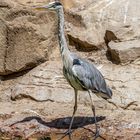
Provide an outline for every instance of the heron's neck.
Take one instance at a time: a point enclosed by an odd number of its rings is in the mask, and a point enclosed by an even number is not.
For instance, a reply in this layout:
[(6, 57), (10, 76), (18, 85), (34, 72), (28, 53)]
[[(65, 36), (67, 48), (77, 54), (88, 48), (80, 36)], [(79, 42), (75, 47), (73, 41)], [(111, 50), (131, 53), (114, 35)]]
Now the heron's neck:
[(59, 43), (61, 54), (62, 55), (65, 51), (69, 51), (66, 40), (64, 30), (64, 14), (63, 7), (57, 10), (59, 11), (57, 11), (58, 17), (58, 28), (59, 32), (58, 35), (59, 39)]

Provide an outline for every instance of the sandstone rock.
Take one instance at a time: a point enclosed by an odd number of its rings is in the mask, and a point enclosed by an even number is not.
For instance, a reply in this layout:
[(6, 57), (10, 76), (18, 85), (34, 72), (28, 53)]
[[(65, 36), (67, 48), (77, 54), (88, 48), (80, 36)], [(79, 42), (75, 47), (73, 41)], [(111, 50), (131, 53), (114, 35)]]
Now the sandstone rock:
[(5, 61), (6, 57), (5, 59), (6, 55), (6, 48), (7, 44), (6, 43), (7, 41), (6, 36), (7, 34), (6, 29), (7, 29), (5, 24), (4, 21), (0, 20), (0, 28), (1, 26), (0, 31), (0, 74), (4, 72), (5, 68)]
[(14, 5), (14, 1), (5, 0), (1, 0), (0, 3), (0, 7), (3, 8), (9, 9), (13, 7)]
[(107, 66), (107, 65), (102, 68), (104, 69), (101, 70), (104, 75), (106, 80), (108, 80), (109, 85), (111, 85), (111, 87), (113, 90), (113, 95), (112, 102), (113, 102), (119, 106), (124, 109), (130, 109), (128, 108), (139, 110), (140, 107), (139, 104), (140, 99), (139, 94), (139, 89), (138, 87), (140, 86), (139, 71), (140, 66), (139, 65), (129, 64), (125, 66), (121, 66), (117, 65), (114, 64), (114, 65)]
[[(35, 133), (47, 133), (58, 131), (58, 125), (61, 132), (62, 132), (60, 125), (64, 128), (64, 123), (68, 122), (73, 111), (74, 97), (74, 92), (73, 90), (66, 81), (62, 74), (62, 65), (60, 60), (60, 56), (56, 35), (56, 18), (54, 13), (50, 12), (41, 12), (37, 13), (31, 10), (28, 6), (45, 4), (49, 1), (41, 0), (42, 1), (25, 0), (13, 0), (15, 5), (10, 7), (8, 6), (0, 8), (0, 15), (3, 20), (0, 23), (4, 27), (0, 30), (0, 34), (5, 36), (0, 37), (0, 50), (1, 74), (6, 76), (0, 76), (0, 132), (14, 136), (14, 135), (19, 134), (25, 139)], [(123, 1), (118, 1), (112, 0), (108, 1), (104, 0), (100, 1), (96, 0), (80, 0), (74, 0), (69, 3), (63, 0), (67, 9), (65, 12), (67, 34), (71, 45), (75, 45), (76, 49), (83, 52), (77, 52), (96, 63), (98, 62), (102, 65), (100, 69), (113, 92), (113, 98), (108, 102), (93, 95), (93, 99), (96, 109), (97, 119), (106, 117), (106, 119), (99, 122), (101, 133), (107, 140), (117, 139), (122, 140), (126, 139), (126, 134), (128, 139), (139, 139), (140, 117), (140, 94), (140, 77), (139, 52), (135, 50), (139, 47), (139, 40), (140, 36), (139, 27), (139, 4), (138, 0), (134, 1), (125, 0)], [(89, 95), (85, 92), (79, 92), (78, 99), (78, 108), (76, 116), (82, 121), (81, 125), (94, 131), (95, 129), (92, 119), (92, 112), (89, 103)], [(115, 61), (125, 63), (128, 65), (119, 65), (113, 64), (106, 59), (106, 50), (100, 50), (91, 52), (91, 50), (98, 49), (106, 46), (106, 44), (112, 55), (114, 49), (119, 51), (119, 55), (116, 53)], [(87, 130), (81, 128), (82, 132), (86, 132), (84, 134), (80, 132), (79, 139), (83, 136), (82, 140), (89, 134)], [(84, 122), (83, 116), (87, 116), (88, 122)], [(37, 65), (39, 65), (31, 70), (25, 71), (27, 69)], [(39, 63), (47, 60), (50, 60), (42, 64)], [(132, 61), (135, 61), (133, 63), (129, 64), (127, 63)], [(6, 29), (7, 36), (4, 34)], [(71, 50), (75, 47), (70, 46)], [(128, 55), (131, 59), (127, 60)], [(14, 123), (16, 125), (9, 126)], [(6, 39), (6, 47), (5, 44), (5, 37)], [(74, 4), (73, 8), (70, 7)], [(77, 133), (78, 128), (75, 132)]]
[[(62, 74), (62, 65), (61, 67), (59, 60), (58, 62), (54, 61), (50, 61), (43, 64), (34, 69), (25, 75), (16, 82), (11, 88), (9, 95), (11, 95), (12, 99), (14, 100), (26, 98), (32, 99), (38, 101), (38, 102), (47, 101), (59, 102), (68, 103), (74, 102), (74, 92), (73, 90), (68, 84), (64, 78)], [(122, 68), (119, 66), (114, 65), (110, 65), (106, 64), (108, 65), (103, 65), (101, 71), (105, 77), (109, 86), (110, 86), (113, 91), (113, 97), (111, 101), (115, 104), (114, 105), (103, 100), (93, 95), (93, 99), (97, 108), (108, 109), (112, 109), (116, 108), (117, 105), (119, 107), (117, 108), (130, 109), (128, 108), (135, 109), (139, 109), (139, 103), (140, 99), (139, 94), (139, 88), (140, 84), (138, 70), (139, 72), (139, 66), (129, 65)], [(79, 92), (78, 104), (79, 103), (89, 105), (89, 97), (87, 93), (88, 92)]]
[[(10, 86), (0, 91), (3, 96), (12, 96), (15, 101), (6, 100), (0, 95), (1, 99), (0, 106), (4, 106), (4, 109), (0, 107), (0, 119), (4, 121), (0, 121), (0, 129), (3, 133), (11, 135), (16, 133), (18, 127), (18, 131), (23, 138), (32, 135), (26, 135), (27, 129), (29, 129), (28, 132), (35, 128), (29, 126), (31, 125), (33, 120), (36, 120), (37, 129), (35, 126), (36, 131), (30, 134), (40, 133), (43, 126), (44, 126), (43, 131), (47, 133), (54, 132), (56, 131), (58, 125), (56, 124), (59, 123), (60, 128), (64, 126), (65, 120), (69, 118), (65, 117), (72, 115), (74, 100), (74, 96), (73, 89), (69, 86), (65, 80), (62, 75), (62, 67), (59, 61), (57, 62), (55, 61), (51, 62), (51, 61), (40, 65), (22, 76), (17, 78), (15, 82)], [(135, 135), (134, 134), (139, 131), (139, 120), (140, 98), (139, 93), (140, 81), (139, 70), (140, 66), (138, 65), (131, 64), (124, 66), (110, 64), (106, 64), (100, 69), (104, 76), (113, 91), (113, 97), (111, 101), (116, 104), (118, 108), (108, 103), (102, 99), (92, 96), (95, 104), (97, 116), (106, 116), (106, 120), (98, 122), (101, 126), (101, 134), (111, 140), (113, 138), (120, 139), (120, 137), (124, 140), (126, 132), (131, 140), (139, 137), (139, 134)], [(79, 116), (79, 122), (85, 122), (78, 124), (84, 126), (88, 124), (90, 129), (94, 131), (95, 130), (94, 125), (90, 120), (92, 120), (92, 114), (89, 103), (89, 98), (87, 92), (79, 92), (78, 101), (78, 110), (76, 116)], [(86, 123), (84, 118), (82, 116), (88, 116), (87, 120), (90, 122)], [(5, 85), (9, 80), (7, 81), (2, 81)], [(54, 127), (51, 127), (54, 122)], [(12, 127), (9, 125), (14, 124)], [(84, 136), (87, 134), (81, 134)], [(86, 133), (89, 134), (87, 130)], [(77, 129), (76, 132), (77, 135)]]
[(140, 40), (132, 40), (132, 41), (116, 42), (116, 43), (111, 41), (109, 44), (109, 51), (108, 51), (113, 62), (118, 64), (120, 63), (124, 64), (125, 63), (130, 63), (135, 60), (139, 58), (140, 56)]
[[(51, 13), (46, 14), (46, 12), (42, 12), (36, 13), (32, 11), (30, 10), (32, 9), (22, 9), (21, 7), (18, 9), (11, 9), (5, 18), (6, 25), (3, 25), (1, 36), (0, 36), (3, 41), (1, 41), (1, 49), (2, 49), (1, 53), (3, 53), (1, 56), (0, 73), (1, 75), (5, 75), (24, 70), (32, 68), (49, 59), (49, 56), (52, 52), (47, 50), (52, 49), (54, 45), (56, 40), (55, 31), (56, 28), (55, 23), (55, 19), (54, 21), (55, 14)], [(5, 37), (5, 41), (4, 43), (4, 39)]]
[(14, 1), (5, 0), (1, 0), (0, 3), (0, 19), (5, 19), (5, 18), (9, 12), (11, 8), (15, 6), (15, 5)]
[[(46, 101), (48, 100), (58, 102), (71, 102), (73, 99), (74, 93), (73, 91), (67, 83), (62, 74), (62, 68), (59, 62), (54, 61), (50, 61), (45, 63), (40, 67), (35, 68), (34, 70), (30, 72), (25, 76), (16, 84), (14, 86), (12, 89), (12, 93), (11, 93), (13, 101), (14, 100), (20, 98), (22, 98), (21, 99), (25, 97), (33, 99), (37, 101)], [(57, 71), (54, 70), (57, 69)], [(64, 90), (65, 89), (67, 90)]]
[[(102, 2), (88, 0), (86, 3), (82, 1), (72, 1), (72, 5), (63, 0), (64, 5), (68, 6), (74, 5), (73, 9), (66, 12), (66, 18), (67, 22), (66, 27), (69, 40), (70, 44), (75, 46), (77, 50), (82, 51), (89, 51), (105, 47), (105, 43), (108, 44), (111, 40), (115, 40), (124, 41), (139, 38), (139, 27), (138, 20), (139, 14), (137, 6), (137, 1), (130, 2), (126, 0), (127, 1), (118, 1), (120, 2), (112, 1), (100, 1)], [(14, 10), (10, 10), (8, 15), (4, 18), (8, 21), (9, 26), (8, 31), (9, 43), (14, 42), (15, 40), (15, 46), (22, 46), (17, 48), (20, 49), (22, 48), (23, 56), (19, 54), (19, 52), (14, 53), (14, 45), (10, 44), (7, 48), (6, 67), (5, 71), (1, 74), (5, 75), (10, 73), (17, 72), (22, 70), (31, 68), (48, 59), (47, 49), (45, 54), (43, 47), (37, 48), (41, 43), (38, 42), (40, 39), (44, 46), (47, 41), (50, 47), (54, 45), (49, 43), (51, 40), (55, 40), (54, 33), (50, 33), (52, 37), (48, 36), (44, 29), (49, 28), (53, 28), (54, 24), (52, 26), (45, 23), (40, 27), (34, 22), (41, 19), (40, 17), (36, 17), (37, 15), (29, 9), (23, 10), (20, 5), (19, 9), (14, 8)], [(39, 4), (38, 2), (29, 1), (31, 2), (26, 1), (18, 1), (18, 4)], [(24, 43), (18, 41), (20, 38), (24, 38), (23, 42), (26, 40), (25, 46), (20, 45)], [(44, 13), (44, 17), (49, 18), (54, 16), (53, 15), (49, 16), (49, 11), (48, 14)], [(32, 48), (34, 48), (34, 53), (30, 53)], [(44, 3), (44, 1), (40, 1), (40, 4)], [(54, 23), (52, 20), (47, 19), (51, 22)], [(28, 41), (28, 40), (32, 40), (32, 43)], [(31, 48), (28, 46), (36, 46)], [(46, 20), (43, 17), (42, 21)], [(125, 14), (125, 17), (121, 16)], [(16, 45), (16, 39), (18, 43)], [(20, 59), (23, 62), (19, 62)], [(24, 52), (26, 51), (28, 47), (28, 51)], [(25, 32), (28, 30), (28, 33)], [(18, 36), (18, 39), (15, 37)], [(135, 15), (133, 11), (135, 11)], [(9, 37), (13, 36), (13, 38)], [(21, 19), (23, 22), (22, 24)]]
[(60, 0), (63, 5), (65, 8), (65, 9), (69, 9), (75, 6), (75, 2), (72, 0), (71, 1), (67, 0)]
[[(74, 8), (68, 12), (68, 19), (67, 28), (70, 42), (75, 42), (75, 45), (82, 49), (85, 48), (91, 50), (91, 48), (96, 49), (101, 48), (105, 46), (104, 41), (108, 44), (111, 40), (115, 40), (124, 41), (135, 39), (140, 37), (139, 24), (139, 5), (138, 0), (134, 1), (124, 0), (126, 1), (116, 1), (110, 0), (112, 1), (97, 1), (91, 2), (89, 1), (85, 3), (83, 2), (75, 8)], [(90, 48), (88, 44), (92, 44), (90, 46)], [(76, 0), (75, 3), (77, 2)], [(85, 44), (87, 45), (82, 45)]]

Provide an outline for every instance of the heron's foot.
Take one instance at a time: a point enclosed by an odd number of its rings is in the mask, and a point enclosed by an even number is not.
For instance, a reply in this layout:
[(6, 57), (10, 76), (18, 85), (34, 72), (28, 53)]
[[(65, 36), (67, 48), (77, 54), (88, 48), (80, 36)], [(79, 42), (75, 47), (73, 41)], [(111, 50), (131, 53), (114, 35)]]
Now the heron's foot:
[(70, 129), (68, 129), (61, 138), (57, 139), (60, 140), (61, 140), (67, 136), (69, 136), (69, 140), (72, 140), (71, 135), (73, 131)]
[(94, 140), (95, 140), (99, 137), (100, 137), (99, 131), (100, 130), (96, 129), (95, 136)]

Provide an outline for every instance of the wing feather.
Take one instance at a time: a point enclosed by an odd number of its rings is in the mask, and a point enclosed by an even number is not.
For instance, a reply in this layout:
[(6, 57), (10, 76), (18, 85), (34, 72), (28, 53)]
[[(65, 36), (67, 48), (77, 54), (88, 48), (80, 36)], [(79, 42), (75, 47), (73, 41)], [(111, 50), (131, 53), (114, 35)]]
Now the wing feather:
[(81, 65), (77, 64), (79, 65), (73, 65), (72, 70), (74, 75), (79, 81), (84, 88), (89, 89), (93, 91), (97, 91), (99, 93), (103, 93), (109, 95), (107, 96), (111, 96), (112, 94), (112, 92), (110, 93), (111, 90), (106, 86), (106, 83), (103, 76), (97, 68), (92, 64), (84, 60), (80, 59), (79, 58), (80, 64)]

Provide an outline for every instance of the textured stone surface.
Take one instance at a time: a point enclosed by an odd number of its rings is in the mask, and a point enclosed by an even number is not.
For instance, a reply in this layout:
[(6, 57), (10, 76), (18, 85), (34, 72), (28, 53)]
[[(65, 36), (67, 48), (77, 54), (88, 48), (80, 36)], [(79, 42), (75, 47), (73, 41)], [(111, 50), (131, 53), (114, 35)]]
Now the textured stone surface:
[(140, 56), (140, 40), (132, 40), (132, 41), (116, 42), (112, 42), (112, 40), (109, 44), (109, 51), (108, 51), (110, 54), (111, 58), (113, 61), (113, 62), (118, 64), (120, 63), (124, 64), (126, 63), (130, 63), (139, 58)]
[[(68, 85), (62, 74), (62, 67), (59, 62), (55, 61), (51, 61), (43, 64), (31, 71), (22, 78), (20, 78), (18, 82), (12, 87), (12, 89), (10, 93), (12, 97), (13, 100), (26, 97), (29, 98), (39, 101), (43, 101), (48, 100), (56, 102), (63, 102), (68, 103), (73, 102), (74, 96), (74, 92), (72, 88)], [(130, 65), (126, 66), (122, 68), (119, 66), (111, 65), (107, 64), (109, 65), (103, 65), (102, 69), (101, 70), (105, 77), (107, 81), (107, 82), (113, 90), (113, 95), (112, 102), (114, 102), (118, 107), (123, 108), (139, 109), (140, 100), (139, 93), (140, 92), (138, 88), (140, 86), (139, 71), (140, 66)], [(101, 99), (96, 97), (97, 96), (93, 96), (96, 106), (96, 107), (103, 108), (106, 106), (106, 109), (112, 109), (117, 108), (111, 104), (109, 104)], [(89, 104), (89, 98), (87, 92), (79, 92), (79, 103), (88, 104)], [(103, 102), (99, 105), (98, 102)]]
[[(135, 1), (131, 1), (127, 0), (121, 1), (109, 0), (111, 1), (102, 0), (100, 1), (89, 1), (85, 3), (81, 1), (81, 6), (80, 4), (75, 8), (74, 8), (68, 12), (68, 19), (69, 23), (67, 25), (68, 30), (68, 34), (70, 38), (75, 45), (79, 46), (79, 48), (83, 49), (83, 48), (96, 49), (104, 47), (104, 39), (106, 43), (110, 42), (112, 40), (116, 40), (123, 41), (139, 39), (140, 35), (139, 26), (139, 4), (137, 0)], [(90, 48), (88, 44), (92, 44), (90, 46)], [(85, 44), (87, 45), (82, 45)]]
[[(87, 2), (81, 1), (73, 1), (69, 2), (62, 0), (66, 9), (66, 26), (69, 42), (72, 45), (79, 51), (90, 51), (106, 47), (104, 43), (108, 44), (112, 40), (127, 41), (132, 40), (138, 40), (140, 35), (139, 26), (139, 8), (136, 8), (140, 5), (137, 1), (126, 1), (128, 0), (120, 1), (94, 1), (88, 0)], [(54, 46), (56, 40), (55, 31), (56, 24), (55, 20), (55, 15), (49, 12), (39, 12), (38, 14), (30, 9), (29, 6), (38, 5), (49, 2), (41, 0), (40, 2), (36, 1), (13, 1), (9, 3), (5, 0), (0, 3), (1, 5), (1, 17), (6, 23), (7, 29), (7, 34), (3, 34), (2, 38), (7, 38), (6, 43), (5, 54), (5, 58), (1, 55), (1, 74), (6, 75), (11, 73), (20, 71), (31, 68), (43, 62), (48, 59), (49, 52), (48, 50), (50, 46)], [(28, 5), (28, 9), (24, 7), (20, 5)], [(51, 30), (45, 30), (49, 28)], [(19, 53), (22, 52), (22, 55)], [(5, 44), (1, 45), (4, 46)], [(53, 40), (53, 42), (50, 41)]]
[[(5, 24), (1, 23), (2, 24), (3, 24), (2, 32), (0, 37), (1, 41), (1, 49), (2, 49), (1, 53), (5, 52), (4, 53), (1, 57), (1, 61), (3, 61), (1, 64), (0, 69), (1, 75), (5, 75), (24, 70), (32, 68), (49, 59), (49, 57), (48, 57), (51, 52), (52, 51), (48, 51), (51, 47), (52, 49), (56, 40), (55, 31), (56, 28), (55, 23), (56, 25), (54, 18), (55, 18), (55, 14), (54, 13), (50, 13), (46, 14), (48, 12), (43, 12), (37, 13), (30, 8), (30, 9), (19, 7), (18, 9), (16, 8), (11, 8), (11, 9), (4, 19)], [(5, 37), (5, 42), (4, 40)]]
[[(10, 138), (21, 137), (24, 139), (37, 137), (37, 132), (41, 137), (44, 133), (51, 134), (52, 140), (59, 136), (55, 131), (63, 132), (67, 129), (73, 109), (74, 99), (74, 91), (67, 83), (62, 74), (62, 64), (58, 47), (56, 26), (56, 18), (54, 12), (36, 12), (32, 10), (31, 6), (45, 4), (49, 1), (42, 0), (38, 1), (30, 0), (3, 0), (0, 4), (0, 18), (0, 24), (2, 28), (0, 28), (0, 100), (0, 137), (7, 140), (8, 134)], [(109, 140), (115, 139), (120, 140), (131, 139), (137, 140), (140, 136), (140, 89), (140, 75), (139, 40), (140, 36), (139, 27), (139, 4), (138, 0), (133, 1), (125, 0), (121, 1), (109, 0), (86, 0), (71, 0), (73, 1), (62, 0), (66, 8), (65, 14), (66, 22), (66, 32), (68, 35), (69, 43), (74, 46), (69, 46), (71, 50), (84, 58), (86, 58), (95, 63), (103, 74), (108, 84), (113, 91), (113, 98), (108, 102), (93, 95), (93, 100), (95, 104), (97, 115), (102, 136)], [(78, 106), (77, 117), (74, 126), (80, 125), (80, 128), (76, 129), (73, 134), (74, 140), (79, 139), (83, 140), (93, 138), (94, 133), (89, 132), (86, 128), (96, 131), (93, 123), (88, 94), (85, 92), (79, 92), (78, 99)], [(126, 64), (122, 66), (114, 64), (108, 60), (107, 49), (112, 57), (111, 61), (115, 60), (117, 62)], [(39, 64), (46, 60), (50, 60), (42, 64)], [(117, 53), (113, 56), (113, 50)], [(14, 122), (15, 124), (11, 126)]]
[(6, 26), (4, 22), (5, 21), (0, 20), (0, 28), (1, 26), (0, 31), (0, 73), (4, 73), (3, 72), (5, 68), (5, 62), (6, 48), (7, 45), (6, 42), (7, 41), (6, 36), (7, 32), (6, 31)]
[[(12, 99), (20, 98), (26, 96), (26, 97), (30, 97), (38, 101), (50, 100), (58, 102), (71, 102), (73, 98), (73, 93), (70, 87), (67, 83), (62, 74), (62, 65), (60, 65), (60, 62), (54, 61), (50, 61), (52, 62), (45, 63), (36, 68), (21, 79), (20, 79), (19, 83), (15, 84), (13, 88), (12, 89)], [(57, 71), (54, 70), (57, 69)], [(65, 89), (67, 90), (64, 90)]]

